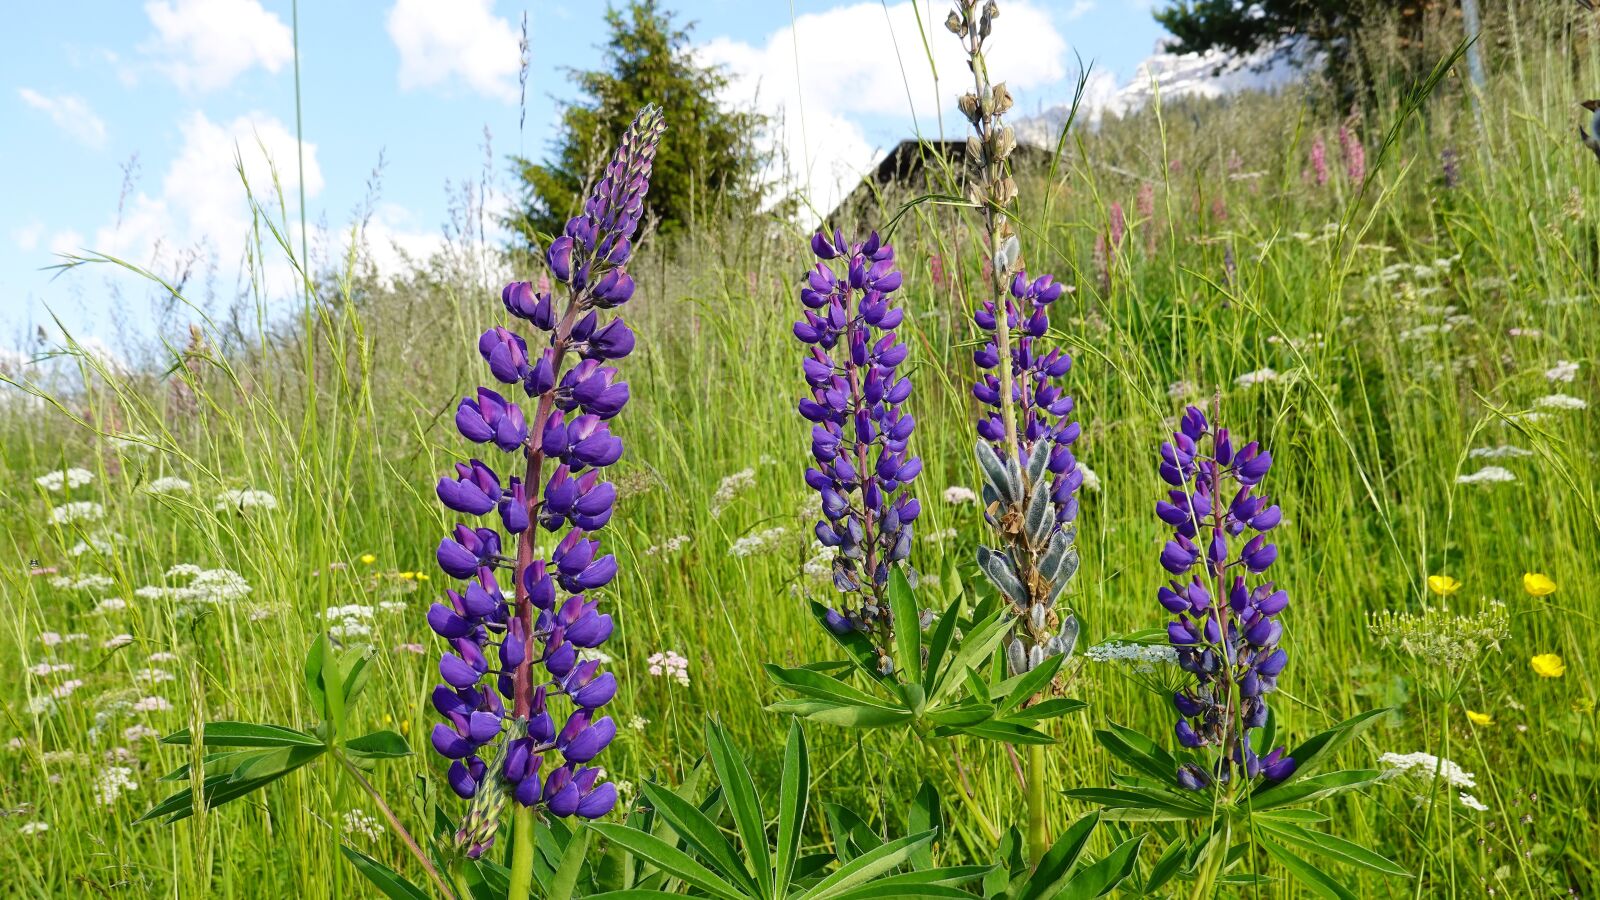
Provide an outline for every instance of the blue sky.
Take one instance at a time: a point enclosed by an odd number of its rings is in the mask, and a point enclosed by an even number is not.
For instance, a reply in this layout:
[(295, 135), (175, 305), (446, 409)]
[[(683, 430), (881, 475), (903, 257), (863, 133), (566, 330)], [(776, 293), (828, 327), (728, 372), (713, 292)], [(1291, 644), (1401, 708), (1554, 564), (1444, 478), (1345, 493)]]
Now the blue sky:
[[(234, 166), (237, 154), (258, 190), (274, 163), (288, 193), (291, 218), (298, 218), (291, 8), (287, 0), (102, 0), (84, 5), (26, 4), (7, 11), (8, 52), (0, 57), (0, 281), (0, 348), (56, 313), (75, 334), (150, 333), (149, 293), (106, 271), (47, 272), (59, 252), (96, 249), (170, 275), (189, 270), (189, 289), (225, 305), (238, 291), (249, 214)], [(485, 133), (502, 188), (485, 202), (504, 203), (506, 154), (541, 155), (556, 119), (556, 98), (572, 98), (564, 69), (597, 65), (604, 33), (601, 2), (519, 3), (489, 0), (385, 0), (365, 3), (301, 3), (300, 44), (307, 208), (315, 242), (350, 225), (370, 195), (369, 178), (381, 155), (385, 165), (365, 241), (380, 265), (398, 265), (399, 251), (424, 255), (440, 242), (450, 206), (449, 184), (478, 183), (485, 167)], [(784, 0), (670, 0), (664, 4), (695, 24), (694, 41), (706, 59), (726, 66), (737, 81), (729, 98), (781, 114), (787, 128), (773, 138), (788, 152), (798, 185), (822, 203), (882, 148), (917, 128), (932, 133), (942, 104), (947, 129), (962, 76), (952, 40), (939, 26), (946, 4), (916, 0), (935, 41), (939, 86), (933, 85), (909, 3), (860, 2)], [(1075, 52), (1121, 82), (1129, 79), (1163, 34), (1141, 0), (1012, 0), (1003, 2), (992, 69), (1012, 84), (1024, 112), (1065, 102), (1076, 74)], [(530, 20), (526, 124), (519, 130), (518, 35), (524, 10)]]

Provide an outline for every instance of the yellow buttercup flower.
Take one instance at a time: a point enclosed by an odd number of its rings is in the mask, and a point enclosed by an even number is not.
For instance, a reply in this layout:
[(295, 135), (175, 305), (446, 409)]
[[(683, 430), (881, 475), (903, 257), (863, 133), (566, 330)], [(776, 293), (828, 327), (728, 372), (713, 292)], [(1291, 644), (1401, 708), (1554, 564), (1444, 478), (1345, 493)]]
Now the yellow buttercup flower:
[(1531, 667), (1536, 674), (1546, 678), (1559, 678), (1563, 676), (1566, 670), (1565, 663), (1560, 655), (1552, 653), (1534, 655), (1530, 661)]
[(1493, 724), (1494, 720), (1492, 716), (1486, 713), (1479, 712), (1468, 709), (1466, 714), (1470, 722), (1477, 726), (1488, 726)]
[(1458, 579), (1448, 575), (1432, 575), (1427, 577), (1427, 586), (1437, 596), (1446, 597), (1453, 595), (1461, 588), (1462, 584)]
[(1530, 595), (1536, 597), (1545, 597), (1557, 591), (1557, 584), (1548, 576), (1542, 573), (1530, 572), (1523, 575), (1523, 585), (1526, 592)]
[(375, 555), (371, 553), (367, 553), (358, 557), (363, 564), (372, 565), (377, 559)]
[(398, 577), (403, 580), (414, 580), (419, 573), (408, 571), (398, 573)]
[(430, 580), (430, 576), (425, 573), (421, 572), (416, 572), (416, 579), (419, 581), (426, 581)]

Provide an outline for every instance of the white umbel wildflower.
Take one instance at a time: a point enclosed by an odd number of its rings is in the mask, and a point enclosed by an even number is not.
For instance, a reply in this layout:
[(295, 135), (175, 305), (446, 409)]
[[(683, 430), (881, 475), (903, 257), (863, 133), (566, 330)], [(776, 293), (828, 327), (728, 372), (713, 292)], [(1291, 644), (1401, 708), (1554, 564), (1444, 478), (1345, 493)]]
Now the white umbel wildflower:
[(1416, 752), (1405, 754), (1386, 752), (1379, 757), (1379, 764), (1387, 767), (1380, 778), (1387, 779), (1408, 775), (1426, 778), (1438, 778), (1457, 788), (1473, 788), (1477, 787), (1474, 774), (1462, 770), (1455, 762), (1424, 752)]
[(1131, 665), (1138, 673), (1152, 673), (1157, 665), (1177, 663), (1177, 650), (1169, 645), (1147, 645), (1112, 641), (1093, 646), (1084, 651), (1084, 656), (1090, 660), (1103, 663), (1114, 662)]
[(97, 803), (108, 806), (113, 805), (125, 791), (138, 791), (139, 785), (133, 778), (134, 770), (124, 766), (110, 766), (101, 770), (95, 781), (94, 792)]
[(945, 489), (943, 496), (945, 502), (953, 505), (957, 504), (974, 503), (978, 501), (977, 494), (968, 487), (957, 485), (953, 485)]
[(1587, 409), (1587, 402), (1580, 398), (1558, 393), (1540, 397), (1534, 401), (1534, 405), (1541, 409), (1578, 410)]
[(1487, 466), (1473, 473), (1459, 475), (1455, 481), (1460, 484), (1483, 484), (1511, 482), (1516, 481), (1516, 475), (1509, 470), (1498, 466)]
[(1271, 383), (1279, 380), (1280, 376), (1278, 372), (1270, 368), (1263, 368), (1238, 376), (1234, 381), (1235, 385), (1242, 388), (1246, 388), (1261, 384)]
[(101, 504), (90, 501), (75, 501), (55, 507), (51, 510), (49, 518), (50, 523), (56, 525), (66, 525), (86, 521), (99, 521), (105, 517), (105, 509)]
[(42, 821), (29, 821), (21, 825), (18, 830), (19, 834), (29, 836), (42, 834), (50, 830), (50, 825)]
[(271, 511), (278, 507), (278, 502), (274, 495), (266, 491), (251, 489), (232, 489), (221, 492), (215, 499), (213, 505), (214, 510), (219, 512), (228, 511), (246, 512), (253, 510)]
[(1473, 448), (1468, 453), (1469, 458), (1482, 459), (1519, 458), (1530, 457), (1534, 455), (1532, 451), (1512, 445), (1500, 445), (1495, 447)]
[(344, 830), (346, 834), (363, 836), (369, 841), (377, 841), (386, 830), (377, 817), (367, 815), (362, 809), (353, 809), (344, 812)]
[(664, 677), (674, 679), (682, 686), (687, 687), (690, 682), (687, 670), (688, 660), (672, 650), (654, 653), (647, 659), (649, 675), (656, 677)]
[(730, 546), (729, 554), (735, 557), (744, 558), (770, 549), (787, 535), (789, 529), (779, 526), (749, 534), (738, 539)]
[(676, 553), (689, 543), (691, 539), (686, 535), (677, 535), (658, 545), (652, 546), (644, 550), (644, 555), (649, 556), (668, 555)]
[(66, 469), (50, 472), (36, 478), (35, 482), (39, 487), (52, 492), (58, 492), (64, 489), (76, 489), (90, 484), (94, 479), (94, 473), (82, 468), (74, 467)]
[(712, 516), (717, 517), (740, 494), (754, 486), (756, 482), (756, 471), (752, 468), (745, 468), (722, 479), (712, 499), (710, 509)]
[(1553, 383), (1569, 383), (1573, 382), (1580, 367), (1578, 363), (1565, 360), (1560, 360), (1551, 368), (1544, 372), (1545, 379)]
[(190, 492), (193, 486), (190, 482), (182, 478), (174, 476), (166, 476), (153, 480), (142, 488), (145, 492), (158, 495), (167, 495)]
[(1465, 807), (1480, 812), (1486, 811), (1490, 808), (1473, 795), (1465, 792), (1461, 792), (1458, 797), (1459, 802)]

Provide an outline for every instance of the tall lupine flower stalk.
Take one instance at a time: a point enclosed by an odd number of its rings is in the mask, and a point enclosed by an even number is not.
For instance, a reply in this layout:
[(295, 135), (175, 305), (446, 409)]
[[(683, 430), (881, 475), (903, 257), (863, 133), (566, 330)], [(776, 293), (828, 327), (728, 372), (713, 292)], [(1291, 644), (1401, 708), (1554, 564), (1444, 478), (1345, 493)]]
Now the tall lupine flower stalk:
[[(1013, 606), (1018, 618), (1005, 650), (1013, 670), (1039, 664), (1048, 653), (1069, 653), (1077, 631), (1076, 621), (1052, 608), (1077, 565), (1069, 524), (1077, 508), (1071, 495), (1082, 477), (1066, 445), (1077, 437), (1077, 426), (1062, 424), (1072, 405), (1051, 381), (1064, 375), (1071, 362), (1062, 353), (1037, 353), (1032, 344), (1048, 330), (1046, 306), (1060, 296), (1063, 288), (1047, 276), (1030, 282), (1022, 269), (1020, 245), (1009, 213), (1018, 193), (1008, 160), (1016, 145), (1015, 131), (1001, 120), (1014, 103), (1004, 83), (991, 84), (984, 47), (1000, 11), (996, 0), (957, 0), (945, 26), (963, 42), (974, 87), (957, 102), (974, 132), (967, 140), (968, 175), (967, 200), (982, 210), (990, 297), (974, 317), (991, 338), (976, 355), (980, 368), (997, 370), (982, 376), (974, 394), (995, 411), (982, 414), (977, 452), (985, 477), (987, 518), (999, 528), (1005, 547), (998, 551), (980, 549), (980, 565)], [(1044, 806), (1045, 759), (1042, 745), (1028, 745), (1027, 804), (1027, 843), (1030, 860), (1039, 861), (1050, 843)], [(1023, 340), (1014, 340), (1013, 330), (1025, 329)], [(1018, 406), (1025, 408), (1020, 424)]]
[[(615, 722), (599, 712), (616, 692), (615, 677), (579, 651), (600, 646), (614, 626), (592, 595), (615, 577), (617, 564), (592, 537), (611, 517), (616, 489), (599, 475), (623, 453), (608, 424), (628, 401), (628, 388), (608, 362), (629, 355), (635, 339), (619, 316), (602, 321), (600, 313), (628, 301), (635, 287), (625, 269), (664, 122), (660, 110), (647, 106), (635, 120), (583, 208), (545, 252), (550, 272), (564, 288), (561, 301), (523, 281), (507, 285), (501, 296), (507, 312), (531, 326), (532, 341), (505, 327), (490, 328), (477, 345), (495, 381), (524, 390), (535, 410), (530, 420), (514, 400), (483, 386), (460, 403), (454, 420), (462, 436), (523, 460), (522, 475), (502, 480), (488, 463), (473, 458), (439, 481), (436, 494), (446, 507), (469, 516), (493, 516), (516, 543), (514, 555), (505, 555), (499, 528), (461, 524), (438, 546), (437, 559), (444, 572), (467, 583), (429, 610), (428, 623), (452, 648), (441, 659), (433, 703), (447, 721), (435, 726), (431, 743), (451, 763), (447, 782), (459, 796), (473, 800), (456, 841), (473, 858), (492, 844), (504, 805), (516, 804), (511, 898), (526, 897), (532, 868), (533, 822), (536, 814), (598, 818), (615, 806), (617, 791), (590, 762), (614, 738)], [(538, 530), (561, 534), (546, 557), (535, 558)], [(495, 572), (508, 570), (513, 592), (509, 604)]]
[(1281, 509), (1259, 490), (1273, 460), (1255, 441), (1236, 448), (1227, 428), (1212, 429), (1200, 409), (1189, 406), (1171, 440), (1162, 444), (1159, 474), (1171, 488), (1167, 499), (1156, 503), (1156, 515), (1175, 531), (1164, 547), (1159, 562), (1175, 579), (1157, 591), (1160, 605), (1175, 617), (1166, 628), (1182, 669), (1194, 677), (1194, 684), (1176, 693), (1173, 700), (1178, 716), (1174, 733), (1186, 748), (1215, 748), (1216, 761), (1210, 771), (1188, 762), (1175, 774), (1178, 785), (1198, 792), (1220, 783), (1232, 797), (1259, 777), (1277, 781), (1293, 773), (1296, 763), (1279, 747), (1263, 753), (1251, 743), (1251, 731), (1267, 724), (1267, 700), (1287, 662), (1287, 654), (1278, 646), (1283, 627), (1276, 617), (1288, 606), (1288, 594), (1267, 580), (1252, 584), (1276, 560), (1277, 546), (1267, 542), (1267, 534), (1281, 522)]
[[(806, 309), (792, 331), (809, 349), (801, 367), (812, 396), (799, 400), (799, 413), (812, 424), (812, 452), (816, 465), (805, 470), (805, 480), (820, 496), (823, 517), (813, 528), (817, 541), (835, 551), (832, 568), (834, 586), (858, 602), (830, 611), (826, 624), (835, 631), (862, 630), (874, 639), (883, 673), (892, 672), (891, 639), (893, 626), (886, 594), (891, 567), (908, 559), (912, 543), (912, 525), (921, 507), (909, 489), (923, 465), (907, 448), (916, 421), (902, 409), (913, 388), (909, 379), (896, 371), (909, 352), (895, 334), (904, 314), (891, 296), (903, 283), (890, 246), (873, 233), (863, 242), (849, 243), (840, 231), (831, 238), (819, 230), (810, 243), (818, 260), (799, 296)], [(844, 266), (842, 276), (830, 262), (836, 260)], [(899, 623), (901, 627), (918, 627), (917, 623)]]

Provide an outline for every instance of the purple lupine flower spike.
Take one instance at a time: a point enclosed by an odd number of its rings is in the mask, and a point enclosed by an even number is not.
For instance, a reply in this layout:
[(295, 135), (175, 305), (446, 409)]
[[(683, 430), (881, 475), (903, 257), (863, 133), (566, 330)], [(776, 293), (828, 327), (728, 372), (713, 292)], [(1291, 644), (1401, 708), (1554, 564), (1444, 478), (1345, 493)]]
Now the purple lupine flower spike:
[[(1017, 621), (1005, 649), (1011, 673), (1027, 672), (1054, 655), (1071, 653), (1079, 632), (1076, 618), (1056, 604), (1078, 567), (1074, 523), (1079, 509), (1076, 494), (1085, 477), (1070, 447), (1079, 437), (1080, 427), (1071, 417), (1076, 403), (1061, 387), (1073, 361), (1061, 347), (1048, 347), (1049, 308), (1067, 289), (1048, 274), (1030, 280), (1025, 271), (1017, 271), (1011, 279), (1003, 310), (986, 300), (973, 318), (988, 339), (973, 355), (980, 374), (972, 392), (982, 406), (977, 426), (977, 456), (985, 480), (983, 495), (987, 520), (999, 529), (1004, 547), (979, 549), (979, 566), (1011, 604)], [(1004, 314), (1010, 337), (1011, 397), (1003, 397), (997, 331), (1000, 316)], [(1016, 445), (1008, 449), (1004, 408), (1008, 404), (1015, 418)]]
[(1277, 558), (1277, 546), (1268, 542), (1268, 532), (1281, 521), (1281, 509), (1257, 488), (1271, 467), (1271, 456), (1253, 441), (1236, 449), (1227, 428), (1212, 429), (1201, 411), (1191, 406), (1180, 419), (1180, 429), (1161, 448), (1160, 476), (1171, 486), (1167, 500), (1157, 502), (1156, 515), (1175, 532), (1161, 552), (1161, 565), (1176, 578), (1156, 591), (1158, 602), (1175, 617), (1166, 627), (1180, 667), (1194, 677), (1194, 685), (1174, 694), (1176, 739), (1186, 748), (1219, 747), (1221, 752), (1217, 770), (1209, 772), (1189, 762), (1175, 774), (1179, 786), (1197, 791), (1234, 777), (1280, 780), (1293, 772), (1296, 764), (1281, 746), (1259, 756), (1249, 733), (1267, 722), (1266, 694), (1276, 690), (1278, 677), (1287, 663), (1287, 654), (1278, 645), (1283, 629), (1277, 617), (1288, 605), (1288, 594), (1269, 581), (1251, 585), (1251, 577), (1265, 572)]
[[(641, 110), (584, 207), (546, 251), (546, 261), (565, 297), (525, 282), (509, 283), (501, 294), (506, 312), (531, 326), (531, 337), (500, 325), (482, 333), (477, 348), (495, 382), (527, 393), (531, 416), (499, 390), (481, 387), (457, 406), (456, 427), (466, 439), (523, 458), (523, 474), (502, 481), (492, 465), (476, 459), (460, 464), (436, 486), (440, 501), (453, 511), (480, 518), (480, 526), (460, 524), (440, 544), (436, 555), (443, 571), (468, 583), (429, 608), (426, 622), (449, 646), (441, 656), (432, 704), (443, 719), (429, 736), (435, 751), (451, 761), (446, 782), (456, 794), (473, 800), (456, 841), (473, 858), (490, 846), (507, 799), (561, 816), (596, 818), (609, 813), (618, 798), (613, 784), (596, 784), (602, 769), (586, 766), (615, 738), (615, 720), (598, 712), (617, 693), (616, 677), (579, 653), (602, 645), (615, 628), (597, 593), (617, 575), (617, 561), (591, 536), (609, 523), (617, 493), (601, 472), (621, 457), (624, 445), (608, 426), (629, 401), (629, 389), (612, 363), (633, 351), (635, 337), (620, 318), (599, 316), (629, 300), (635, 285), (625, 268), (643, 209), (653, 158), (665, 125), (659, 108)], [(539, 531), (563, 532), (549, 559), (535, 559), (535, 537)], [(514, 596), (508, 600), (495, 577), (498, 569), (509, 569)], [(499, 526), (513, 538), (515, 558), (504, 556)]]
[(814, 466), (805, 471), (805, 481), (820, 497), (823, 517), (815, 524), (814, 535), (824, 547), (833, 548), (833, 582), (840, 592), (860, 595), (857, 606), (830, 612), (829, 627), (839, 631), (855, 627), (877, 636), (882, 662), (888, 672), (887, 639), (893, 626), (884, 597), (891, 567), (908, 559), (913, 526), (921, 507), (909, 489), (923, 465), (907, 448), (916, 422), (903, 406), (913, 390), (909, 378), (897, 372), (909, 353), (895, 333), (904, 316), (893, 295), (902, 283), (891, 246), (874, 232), (864, 241), (856, 243), (818, 231), (810, 241), (817, 262), (799, 296), (806, 309), (792, 331), (810, 349), (802, 361), (802, 372), (811, 394), (797, 403), (800, 414), (811, 423)]

